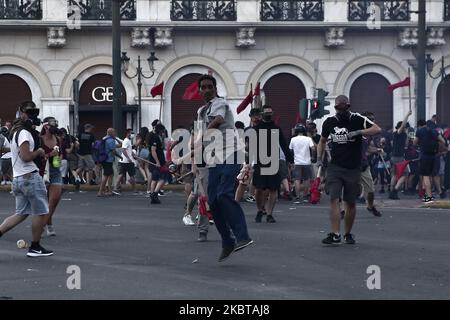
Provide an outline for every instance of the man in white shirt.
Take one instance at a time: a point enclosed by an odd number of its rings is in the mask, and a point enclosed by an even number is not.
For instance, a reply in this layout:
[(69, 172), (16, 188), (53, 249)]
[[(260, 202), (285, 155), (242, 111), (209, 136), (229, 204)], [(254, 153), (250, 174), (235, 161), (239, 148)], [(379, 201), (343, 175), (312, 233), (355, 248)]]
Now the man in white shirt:
[(133, 193), (136, 193), (136, 186), (134, 176), (135, 178), (135, 165), (134, 160), (136, 157), (132, 151), (132, 144), (131, 139), (132, 133), (132, 129), (127, 129), (125, 138), (122, 142), (122, 156), (119, 162), (119, 176), (118, 176), (115, 188), (113, 191), (113, 194), (120, 195), (119, 188), (122, 180), (124, 177), (126, 182), (126, 176), (128, 172), (129, 180), (132, 186)]
[(295, 203), (300, 203), (301, 199), (300, 196), (303, 187), (304, 193), (303, 201), (306, 202), (308, 201), (305, 196), (309, 189), (309, 182), (312, 177), (311, 158), (311, 152), (315, 147), (313, 140), (307, 136), (307, 129), (302, 125), (300, 124), (295, 127), (295, 132), (296, 136), (292, 138), (289, 147), (289, 149), (293, 150), (294, 156), (294, 167), (293, 174), (295, 186), (297, 197)]
[(49, 210), (47, 196), (47, 191), (43, 180), (39, 174), (37, 165), (33, 162), (36, 158), (45, 156), (45, 152), (42, 148), (38, 148), (39, 144), (39, 136), (35, 134), (33, 126), (38, 124), (38, 118), (39, 110), (32, 101), (26, 101), (20, 104), (20, 119), (17, 121), (12, 129), (11, 149), (13, 170), (13, 192), (16, 199), (16, 213), (10, 217), (6, 218), (0, 226), (0, 237), (7, 232), (26, 219), (30, 213), (33, 217), (32, 226), (32, 241), (27, 256), (32, 257), (40, 257), (53, 255), (53, 251), (47, 250), (40, 245), (40, 240)]

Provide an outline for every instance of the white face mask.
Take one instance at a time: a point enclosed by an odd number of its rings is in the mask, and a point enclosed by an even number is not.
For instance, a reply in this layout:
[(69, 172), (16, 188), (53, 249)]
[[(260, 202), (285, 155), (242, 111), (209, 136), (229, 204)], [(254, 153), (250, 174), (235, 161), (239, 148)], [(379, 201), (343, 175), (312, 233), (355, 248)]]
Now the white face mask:
[(130, 137), (130, 139), (134, 139), (135, 138), (135, 134), (131, 134)]

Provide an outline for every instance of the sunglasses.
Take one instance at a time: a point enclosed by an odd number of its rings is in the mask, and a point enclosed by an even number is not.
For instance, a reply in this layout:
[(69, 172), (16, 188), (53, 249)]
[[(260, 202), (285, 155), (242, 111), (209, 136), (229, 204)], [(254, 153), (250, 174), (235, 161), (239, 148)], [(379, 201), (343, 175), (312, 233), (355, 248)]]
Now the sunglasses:
[(43, 123), (43, 125), (55, 126), (56, 128), (58, 125), (58, 121), (55, 119), (52, 119), (48, 120), (49, 121)]
[(212, 89), (215, 87), (212, 85), (203, 85), (199, 88), (202, 90), (208, 89)]

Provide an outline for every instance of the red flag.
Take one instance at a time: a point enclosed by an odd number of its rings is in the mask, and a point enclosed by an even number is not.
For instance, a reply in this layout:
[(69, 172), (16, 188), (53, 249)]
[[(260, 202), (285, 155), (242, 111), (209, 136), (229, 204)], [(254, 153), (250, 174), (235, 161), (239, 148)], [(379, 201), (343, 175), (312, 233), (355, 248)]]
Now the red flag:
[(280, 124), (280, 116), (278, 115), (274, 117), (274, 121), (273, 119), (275, 125), (279, 126)]
[(240, 104), (237, 108), (237, 112), (238, 114), (244, 110), (245, 110), (248, 105), (252, 102), (252, 96), (253, 98), (252, 91), (251, 89), (249, 93), (247, 96)]
[(299, 112), (296, 113), (295, 121), (295, 125), (303, 122), (303, 119), (301, 117)]
[(400, 87), (409, 86), (410, 86), (410, 78), (408, 77), (404, 79), (404, 80), (394, 84), (388, 86), (388, 90), (391, 92), (392, 92), (396, 89)]
[(197, 81), (195, 81), (187, 87), (184, 92), (182, 99), (185, 100), (203, 100), (202, 96), (199, 94), (199, 90)]
[(398, 181), (403, 174), (407, 167), (410, 162), (409, 160), (405, 160), (401, 162), (395, 164), (396, 177), (396, 181)]
[(153, 97), (158, 96), (163, 94), (164, 85), (164, 81), (159, 84), (153, 87), (150, 92), (152, 96)]

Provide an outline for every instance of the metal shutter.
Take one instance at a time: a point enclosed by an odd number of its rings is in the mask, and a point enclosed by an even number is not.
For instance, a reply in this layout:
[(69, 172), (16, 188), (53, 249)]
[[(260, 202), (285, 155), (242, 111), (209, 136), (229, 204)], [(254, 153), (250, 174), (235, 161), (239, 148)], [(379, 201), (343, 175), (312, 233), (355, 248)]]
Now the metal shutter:
[[(438, 123), (441, 124), (445, 124), (450, 125), (450, 108), (448, 107), (450, 104), (450, 75), (446, 76), (445, 80), (444, 93), (442, 93), (442, 81), (439, 85), (436, 94), (436, 113), (438, 117)], [(443, 97), (444, 101), (441, 101)], [(444, 96), (441, 95), (444, 94)]]
[(294, 75), (286, 73), (280, 73), (270, 78), (264, 85), (263, 89), (265, 97), (265, 103), (273, 107), (275, 118), (279, 116), (280, 118), (279, 124), (287, 140), (291, 137), (291, 129), (294, 128), (296, 115), (299, 111), (299, 102), (302, 98), (306, 98), (306, 91), (302, 82)]
[(193, 73), (184, 76), (177, 81), (172, 90), (171, 97), (171, 120), (172, 130), (174, 130), (180, 125), (187, 129), (189, 129), (192, 122), (196, 120), (197, 114), (197, 110), (203, 105), (203, 101), (197, 101), (184, 100), (182, 99), (185, 89), (195, 81), (197, 81), (201, 75), (197, 73)]
[[(28, 100), (32, 100), (32, 94), (30, 89), (27, 83), (21, 78), (15, 75), (11, 74), (1, 74), (0, 77), (0, 115), (1, 125), (4, 125), (5, 121), (10, 121), (12, 122), (15, 118), (18, 107), (21, 102)], [(40, 114), (40, 116), (42, 119), (44, 115)]]
[(369, 111), (375, 114), (375, 122), (384, 130), (388, 127), (393, 129), (393, 94), (388, 90), (389, 82), (386, 78), (376, 73), (367, 73), (357, 78), (350, 89), (350, 97), (351, 111), (361, 113)]

